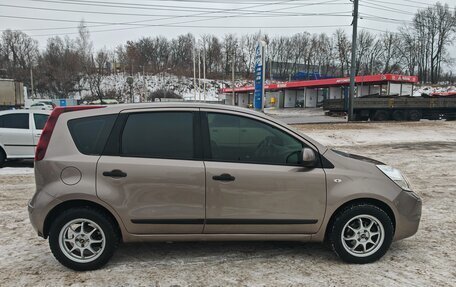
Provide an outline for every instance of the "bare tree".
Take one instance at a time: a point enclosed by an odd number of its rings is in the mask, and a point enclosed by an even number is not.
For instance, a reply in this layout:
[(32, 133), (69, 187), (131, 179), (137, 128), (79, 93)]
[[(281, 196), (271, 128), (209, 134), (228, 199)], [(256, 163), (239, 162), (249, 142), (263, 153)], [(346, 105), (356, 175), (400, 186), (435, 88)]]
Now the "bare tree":
[(30, 85), (30, 70), (36, 62), (39, 55), (38, 46), (38, 42), (26, 34), (20, 31), (5, 30), (2, 34), (0, 46), (0, 69), (4, 70), (5, 76), (11, 78), (22, 81)]

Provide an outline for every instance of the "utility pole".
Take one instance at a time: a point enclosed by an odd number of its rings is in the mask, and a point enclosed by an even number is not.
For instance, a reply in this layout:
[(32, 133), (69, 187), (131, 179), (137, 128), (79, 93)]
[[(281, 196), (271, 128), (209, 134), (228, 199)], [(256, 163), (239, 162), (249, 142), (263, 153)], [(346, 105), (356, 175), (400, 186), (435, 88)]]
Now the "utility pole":
[(353, 107), (354, 103), (355, 78), (356, 66), (356, 59), (357, 37), (358, 14), (358, 5), (359, 0), (353, 0), (354, 7), (353, 14), (353, 19), (352, 26), (353, 24), (352, 39), (351, 59), (350, 76), (350, 84), (349, 97), (348, 108), (349, 106), (348, 115), (348, 121), (353, 121), (354, 119)]

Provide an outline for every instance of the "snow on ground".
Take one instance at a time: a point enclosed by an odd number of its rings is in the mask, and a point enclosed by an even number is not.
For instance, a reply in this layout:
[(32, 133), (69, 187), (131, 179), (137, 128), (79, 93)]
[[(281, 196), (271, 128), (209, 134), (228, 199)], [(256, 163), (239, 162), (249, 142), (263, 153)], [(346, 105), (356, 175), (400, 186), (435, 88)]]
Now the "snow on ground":
[(421, 86), (423, 87), (418, 87), (418, 88), (414, 90), (413, 95), (414, 96), (430, 95), (435, 92), (456, 92), (456, 87), (454, 86), (441, 86), (437, 87), (427, 86)]
[[(181, 96), (186, 100), (197, 100), (216, 101), (220, 101), (220, 89), (232, 86), (232, 82), (224, 80), (204, 79), (198, 80), (197, 78), (195, 83), (193, 78), (178, 76), (166, 73), (162, 73), (154, 75), (148, 75), (144, 76), (140, 74), (135, 74), (131, 76), (133, 79), (132, 89), (134, 95), (140, 95), (149, 94), (158, 90), (163, 89), (172, 91)], [(122, 95), (124, 99), (129, 97), (130, 89), (127, 81), (129, 74), (119, 73), (102, 77), (101, 85), (100, 86), (102, 91), (109, 93), (115, 92), (118, 95)], [(91, 96), (88, 82), (83, 80), (76, 86), (81, 86), (83, 90), (81, 92), (81, 98), (83, 99), (87, 96)], [(253, 81), (239, 79), (234, 82), (237, 87), (248, 85)], [(75, 92), (73, 96), (79, 99), (79, 93)], [(204, 91), (204, 83), (206, 84), (205, 89)]]
[(53, 258), (46, 241), (36, 235), (29, 222), (26, 206), (34, 191), (33, 174), (0, 175), (0, 286), (210, 286), (456, 286), (456, 252), (453, 245), (456, 234), (456, 186), (454, 180), (456, 176), (456, 134), (456, 122), (439, 122), (397, 123), (328, 124), (297, 126), (300, 130), (323, 142), (337, 146), (342, 150), (375, 158), (399, 168), (407, 175), (415, 190), (423, 199), (422, 219), (418, 233), (410, 238), (393, 243), (389, 251), (380, 261), (365, 265), (345, 264), (322, 244), (291, 242), (206, 242), (184, 243), (142, 243), (121, 245), (108, 265), (100, 270), (89, 272), (74, 272), (62, 266)]
[(5, 175), (19, 175), (32, 174), (34, 173), (34, 169), (31, 167), (3, 167), (5, 168), (0, 168), (0, 176)]
[(440, 142), (450, 142), (454, 143), (456, 148), (456, 122), (440, 121), (423, 121), (419, 122), (400, 122), (378, 123), (342, 123), (326, 124), (304, 125), (295, 125), (294, 127), (299, 129), (307, 135), (317, 140), (324, 145), (333, 146), (377, 145), (425, 142), (425, 143)]

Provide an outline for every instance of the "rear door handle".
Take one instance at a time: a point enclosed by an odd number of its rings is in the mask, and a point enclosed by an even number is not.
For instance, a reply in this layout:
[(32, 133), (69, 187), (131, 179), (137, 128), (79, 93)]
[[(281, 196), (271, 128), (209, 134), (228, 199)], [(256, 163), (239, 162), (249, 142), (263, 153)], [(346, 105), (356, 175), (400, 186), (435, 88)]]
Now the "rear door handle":
[(214, 176), (212, 177), (213, 179), (214, 180), (227, 182), (230, 181), (234, 181), (235, 179), (235, 177), (230, 175), (230, 174), (229, 174), (226, 173), (222, 174), (218, 176)]
[(103, 176), (117, 178), (126, 177), (127, 175), (128, 174), (120, 170), (116, 169), (115, 169), (111, 171), (107, 171), (103, 172)]

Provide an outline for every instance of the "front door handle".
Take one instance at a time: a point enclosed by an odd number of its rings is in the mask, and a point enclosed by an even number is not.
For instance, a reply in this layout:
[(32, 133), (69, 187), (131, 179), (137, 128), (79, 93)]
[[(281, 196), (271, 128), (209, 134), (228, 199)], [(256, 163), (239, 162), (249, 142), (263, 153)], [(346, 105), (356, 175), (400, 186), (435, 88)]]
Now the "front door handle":
[(218, 176), (214, 176), (212, 177), (213, 179), (214, 180), (227, 182), (230, 181), (234, 181), (235, 179), (235, 177), (230, 175), (230, 174), (229, 174), (226, 173), (222, 174)]
[(126, 173), (120, 170), (116, 169), (115, 169), (111, 171), (107, 171), (103, 172), (103, 176), (111, 177), (116, 178), (126, 177), (127, 175)]

